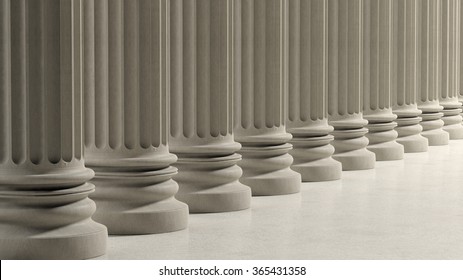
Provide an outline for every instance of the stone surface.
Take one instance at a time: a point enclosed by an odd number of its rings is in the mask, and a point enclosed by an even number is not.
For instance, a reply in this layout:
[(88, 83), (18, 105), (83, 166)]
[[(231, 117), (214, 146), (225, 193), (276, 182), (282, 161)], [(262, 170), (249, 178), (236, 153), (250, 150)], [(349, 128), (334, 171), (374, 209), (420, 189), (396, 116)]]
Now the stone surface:
[(392, 65), (392, 1), (390, 0), (363, 0), (363, 15), (364, 19), (363, 32), (363, 52), (363, 111), (364, 117), (368, 122), (368, 132), (366, 135), (369, 141), (368, 150), (374, 152), (378, 161), (387, 160), (399, 160), (403, 158), (404, 152), (404, 146), (396, 142), (398, 134), (394, 129), (397, 125), (395, 121), (397, 115), (393, 114), (391, 106), (391, 87)]
[(287, 131), (293, 135), (291, 142), (293, 148), (290, 152), (294, 159), (291, 168), (301, 174), (303, 182), (335, 180), (341, 178), (342, 167), (340, 162), (333, 159), (334, 147), (330, 144), (334, 137), (328, 133), (333, 132), (333, 127), (328, 125), (327, 106), (327, 63), (328, 59), (327, 44), (328, 13), (327, 0), (289, 0), (289, 27), (288, 92), (288, 104)]
[(169, 58), (171, 66), (170, 88), (171, 94), (170, 106), (171, 110), (171, 120), (170, 139), (171, 149), (179, 158), (175, 165), (179, 170), (179, 174), (173, 178), (179, 183), (180, 188), (176, 197), (189, 205), (190, 212), (219, 212), (241, 210), (250, 207), (251, 192), (249, 187), (239, 182), (243, 170), (237, 165), (242, 156), (235, 153), (242, 146), (234, 140), (232, 112), (233, 84), (233, 46), (234, 42), (233, 25), (235, 14), (232, 0), (170, 0), (170, 9), (171, 46)]
[(376, 158), (374, 153), (367, 150), (368, 140), (364, 135), (369, 131), (365, 127), (369, 122), (362, 117), (362, 78), (363, 72), (362, 55), (363, 33), (362, 29), (363, 23), (362, 5), (364, 1), (358, 0), (347, 1), (341, 0), (328, 0), (328, 103), (329, 123), (335, 128), (331, 134), (335, 137), (332, 143), (335, 149), (333, 158), (341, 162), (343, 170), (357, 170), (374, 168)]
[(439, 58), (440, 32), (441, 0), (424, 0), (417, 1), (418, 19), (417, 29), (418, 29), (417, 39), (420, 45), (417, 54), (418, 59), (417, 70), (417, 99), (418, 107), (422, 112), (421, 117), (422, 119), (421, 124), (423, 128), (422, 136), (426, 137), (430, 146), (443, 145), (447, 145), (449, 140), (449, 133), (443, 130), (444, 121), (442, 121), (443, 111), (443, 106), (439, 105), (439, 84), (440, 80), (439, 69)]
[(164, 60), (168, 52), (167, 32), (169, 0), (152, 0), (148, 1), (134, 0), (102, 1), (85, 1), (84, 26), (84, 60), (85, 68), (83, 81), (85, 96), (85, 146), (87, 166), (95, 170), (96, 176), (92, 182), (96, 185), (96, 191), (92, 196), (98, 205), (94, 218), (106, 225), (110, 234), (144, 234), (169, 232), (187, 228), (188, 207), (174, 198), (179, 186), (171, 177), (177, 173), (176, 168), (169, 166), (176, 161), (176, 156), (168, 152), (168, 120), (167, 101), (168, 63)]
[(420, 43), (417, 39), (417, 23), (418, 18), (417, 3), (418, 0), (398, 0), (392, 2), (392, 61), (391, 94), (393, 113), (397, 115), (396, 123), (399, 125), (395, 128), (398, 134), (397, 142), (403, 145), (405, 153), (424, 152), (428, 151), (428, 139), (420, 135), (423, 129), (420, 123), (422, 119), (420, 116), (422, 112), (418, 109), (416, 100), (417, 96), (417, 53)]
[(242, 146), (240, 153), (243, 157), (242, 161), (238, 163), (243, 169), (243, 174), (241, 182), (251, 187), (253, 195), (278, 195), (295, 193), (300, 191), (301, 175), (290, 168), (293, 159), (289, 152), (293, 146), (287, 142), (293, 137), (285, 131), (287, 72), (287, 54), (288, 2), (284, 0), (245, 0), (234, 2), (237, 17), (235, 33), (236, 37), (234, 48), (236, 53), (234, 82), (235, 108), (235, 138)]
[(82, 136), (82, 89), (79, 81), (82, 70), (81, 59), (81, 1), (37, 0), (1, 0), (0, 5), (0, 226), (0, 259), (84, 259), (102, 255), (106, 252), (107, 227), (93, 221), (91, 217), (95, 210), (95, 203), (87, 197), (94, 191), (94, 184), (87, 183), (94, 175), (93, 171), (84, 167)]

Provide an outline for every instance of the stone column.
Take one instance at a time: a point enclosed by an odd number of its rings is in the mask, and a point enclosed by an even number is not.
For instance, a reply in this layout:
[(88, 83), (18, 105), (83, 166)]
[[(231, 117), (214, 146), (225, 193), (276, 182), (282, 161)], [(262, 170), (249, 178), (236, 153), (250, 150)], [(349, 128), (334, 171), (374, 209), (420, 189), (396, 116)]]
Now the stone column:
[(328, 0), (328, 104), (329, 122), (334, 128), (332, 135), (336, 138), (332, 143), (335, 148), (333, 158), (341, 162), (344, 170), (357, 170), (374, 168), (375, 162), (375, 154), (367, 150), (368, 140), (364, 135), (369, 131), (364, 127), (369, 122), (362, 117), (362, 97), (363, 91), (362, 86), (363, 64), (362, 29), (363, 25), (362, 0)]
[[(457, 36), (457, 46), (459, 46), (459, 50), (457, 50), (457, 54), (458, 58), (457, 58), (459, 62), (457, 70), (457, 74), (459, 78), (458, 87), (457, 89), (459, 93), (458, 98), (461, 103), (463, 103), (463, 48), (462, 44), (463, 32), (463, 21), (461, 18), (463, 15), (463, 5), (459, 0), (457, 9), (458, 12), (457, 17), (457, 22), (458, 28), (457, 32), (459, 33), (459, 36)], [(462, 118), (463, 116), (463, 111), (461, 114)]]
[(86, 182), (95, 174), (84, 166), (82, 140), (81, 52), (81, 0), (1, 0), (0, 5), (0, 259), (78, 259), (95, 257), (105, 253), (107, 232), (104, 226), (93, 221), (91, 217), (95, 210), (95, 203), (87, 197), (94, 189), (94, 185)]
[(331, 157), (335, 149), (330, 143), (334, 138), (330, 135), (334, 128), (328, 124), (327, 111), (327, 62), (328, 56), (327, 39), (328, 19), (327, 0), (289, 0), (289, 63), (288, 82), (289, 92), (287, 130), (294, 136), (290, 143), (294, 146), (290, 153), (294, 159), (292, 169), (300, 173), (303, 181), (320, 181), (333, 180), (341, 178), (342, 165)]
[(171, 0), (171, 47), (170, 51), (171, 73), (170, 83), (171, 97), (171, 150), (178, 155), (179, 159), (176, 165), (179, 169), (179, 173), (175, 178), (181, 186), (177, 198), (189, 204), (190, 212), (216, 212), (240, 210), (250, 207), (251, 192), (249, 188), (238, 181), (243, 172), (236, 164), (242, 157), (234, 152), (240, 150), (240, 144), (234, 141), (232, 113), (233, 83), (233, 41), (234, 19), (233, 0)]
[(461, 112), (462, 114), (461, 104), (458, 99), (458, 88), (459, 78), (458, 73), (459, 63), (457, 53), (459, 52), (458, 37), (459, 37), (457, 20), (460, 0), (441, 0), (440, 36), (439, 55), (439, 60), (441, 64), (438, 75), (439, 83), (439, 102), (443, 109), (443, 115), (442, 119), (444, 123), (443, 129), (449, 133), (450, 139), (463, 139), (463, 129)]
[(441, 119), (443, 115), (442, 111), (443, 107), (439, 105), (439, 94), (440, 88), (438, 76), (441, 70), (441, 64), (438, 58), (438, 51), (440, 44), (441, 37), (439, 32), (441, 23), (439, 19), (441, 11), (441, 0), (423, 0), (417, 1), (418, 7), (418, 38), (419, 46), (417, 54), (418, 59), (417, 64), (418, 75), (417, 78), (417, 99), (418, 107), (422, 112), (421, 116), (422, 120), (421, 124), (423, 128), (422, 135), (428, 139), (430, 146), (441, 145), (447, 145), (449, 140), (449, 134), (442, 129), (444, 123)]
[(398, 125), (395, 129), (398, 133), (397, 142), (403, 145), (405, 153), (424, 152), (428, 150), (428, 140), (420, 134), (423, 129), (420, 123), (422, 119), (420, 116), (422, 112), (418, 109), (416, 101), (417, 79), (417, 48), (421, 46), (417, 40), (417, 2), (422, 0), (392, 0), (393, 9), (392, 22), (393, 26), (392, 33), (392, 65), (391, 92), (393, 108), (393, 113), (399, 117), (395, 120)]
[(235, 70), (235, 137), (243, 146), (240, 152), (244, 159), (239, 163), (244, 172), (241, 181), (251, 187), (253, 195), (279, 195), (299, 192), (301, 180), (300, 174), (290, 169), (293, 159), (289, 152), (293, 146), (287, 142), (293, 137), (285, 131), (285, 125), (286, 111), (285, 104), (287, 80), (286, 72), (287, 52), (288, 4), (286, 0), (245, 0), (236, 2), (236, 12), (238, 16), (236, 29), (237, 39), (235, 47), (237, 55)]
[(376, 160), (396, 160), (403, 159), (404, 151), (404, 146), (396, 142), (398, 134), (394, 129), (398, 124), (394, 121), (398, 116), (392, 113), (391, 100), (392, 53), (392, 0), (363, 0), (364, 6), (363, 5), (364, 23), (363, 27), (364, 42), (363, 56), (364, 68), (363, 84), (364, 98), (364, 117), (368, 122), (368, 132), (365, 136), (370, 140), (367, 149), (376, 154)]
[(168, 32), (167, 15), (169, 0), (85, 0), (84, 43), (85, 140), (86, 162), (97, 174), (93, 182), (96, 186), (96, 192), (92, 195), (98, 207), (94, 218), (105, 224), (111, 234), (141, 234), (166, 232), (184, 229), (187, 225), (188, 207), (174, 198), (179, 186), (171, 177), (177, 173), (176, 168), (169, 166), (177, 160), (169, 151), (167, 142), (168, 138), (168, 85)]

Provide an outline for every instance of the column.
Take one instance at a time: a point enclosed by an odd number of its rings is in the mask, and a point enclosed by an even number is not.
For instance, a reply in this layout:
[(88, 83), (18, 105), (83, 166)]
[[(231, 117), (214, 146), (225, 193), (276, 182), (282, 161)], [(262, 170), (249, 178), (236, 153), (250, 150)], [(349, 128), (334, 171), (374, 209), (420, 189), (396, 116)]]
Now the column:
[(301, 175), (289, 168), (294, 161), (289, 152), (293, 146), (287, 142), (293, 137), (285, 130), (286, 107), (285, 100), (287, 81), (286, 70), (287, 52), (288, 4), (286, 0), (245, 0), (236, 2), (237, 13), (240, 17), (236, 28), (237, 38), (235, 48), (238, 56), (235, 68), (235, 137), (242, 145), (241, 153), (244, 159), (239, 163), (244, 172), (241, 181), (251, 187), (253, 195), (279, 195), (300, 192)]
[(398, 116), (392, 113), (391, 100), (392, 52), (392, 0), (363, 0), (364, 27), (363, 30), (364, 39), (363, 44), (363, 62), (364, 70), (363, 82), (364, 100), (363, 105), (364, 113), (364, 117), (368, 122), (368, 132), (366, 135), (369, 141), (368, 149), (376, 154), (376, 160), (380, 161), (385, 160), (398, 160), (403, 159), (404, 151), (404, 147), (396, 141), (398, 134), (394, 129), (398, 124), (394, 121)]
[(428, 151), (428, 139), (420, 135), (423, 129), (420, 123), (422, 119), (420, 116), (422, 112), (418, 109), (416, 101), (417, 89), (417, 48), (421, 46), (417, 40), (417, 2), (422, 0), (396, 0), (392, 2), (393, 7), (392, 22), (393, 26), (392, 33), (392, 64), (391, 93), (393, 108), (393, 113), (399, 117), (395, 120), (398, 125), (395, 129), (398, 134), (397, 142), (403, 145), (405, 153), (424, 152)]
[(362, 0), (328, 0), (328, 104), (329, 122), (334, 128), (332, 134), (335, 139), (332, 143), (335, 149), (334, 158), (342, 163), (343, 170), (351, 170), (372, 169), (375, 165), (375, 154), (367, 150), (368, 140), (365, 136), (368, 130), (365, 126), (369, 122), (363, 118), (362, 109), (362, 85), (363, 65), (362, 60), (363, 50), (362, 29), (363, 25)]
[(290, 152), (294, 159), (292, 169), (300, 173), (303, 181), (318, 181), (335, 180), (341, 178), (342, 167), (340, 162), (333, 159), (334, 147), (330, 144), (334, 137), (330, 134), (333, 130), (332, 126), (328, 125), (327, 108), (327, 70), (328, 50), (327, 46), (328, 34), (328, 19), (327, 0), (289, 0), (289, 42), (288, 93), (289, 97), (288, 106), (287, 129), (294, 137), (290, 142), (294, 147)]
[(249, 187), (239, 182), (243, 170), (235, 164), (242, 158), (236, 153), (240, 148), (240, 144), (234, 141), (232, 113), (233, 83), (233, 25), (234, 19), (233, 0), (171, 0), (171, 47), (170, 51), (171, 73), (170, 81), (171, 101), (171, 150), (180, 158), (176, 164), (180, 172), (175, 178), (180, 186), (177, 198), (187, 203), (191, 212), (219, 212), (245, 209), (250, 207), (251, 192)]
[(1, 0), (0, 5), (0, 226), (0, 259), (79, 259), (96, 257), (105, 253), (106, 247), (107, 231), (104, 226), (93, 221), (91, 217), (95, 210), (95, 203), (87, 197), (95, 188), (88, 182), (95, 174), (84, 166), (82, 140), (82, 99), (80, 79), (81, 70), (81, 0)]
[(168, 152), (168, 109), (167, 82), (169, 65), (167, 60), (168, 48), (167, 12), (169, 0), (85, 0), (84, 35), (85, 142), (86, 164), (97, 173), (93, 182), (96, 186), (96, 191), (92, 196), (98, 207), (94, 218), (105, 224), (111, 234), (143, 234), (168, 232), (183, 229), (187, 227), (188, 207), (174, 198), (179, 186), (171, 177), (177, 173), (177, 169), (171, 166), (176, 160), (176, 156)]
[(441, 37), (439, 34), (440, 26), (441, 0), (422, 0), (417, 2), (419, 14), (418, 15), (418, 38), (419, 46), (417, 54), (418, 59), (417, 64), (418, 75), (417, 76), (417, 99), (418, 107), (422, 112), (421, 116), (422, 120), (421, 124), (423, 128), (422, 136), (428, 138), (429, 146), (443, 145), (447, 145), (449, 140), (449, 133), (442, 129), (444, 123), (441, 119), (443, 115), (442, 111), (443, 107), (439, 103), (439, 96), (440, 88), (438, 76), (442, 66), (438, 58), (438, 53)]
[[(459, 4), (457, 8), (458, 13), (457, 16), (457, 21), (458, 27), (459, 27), (457, 31), (459, 34), (459, 36), (457, 36), (457, 46), (459, 46), (459, 50), (457, 50), (457, 54), (458, 58), (457, 58), (459, 62), (457, 70), (457, 74), (459, 78), (458, 84), (458, 88), (457, 89), (459, 93), (458, 98), (461, 103), (463, 103), (463, 47), (461, 44), (463, 36), (463, 21), (461, 18), (463, 15), (463, 6), (459, 0)], [(463, 111), (461, 114), (462, 118), (463, 116)]]
[(442, 121), (445, 123), (443, 129), (449, 133), (450, 139), (463, 139), (463, 129), (461, 112), (462, 114), (461, 104), (458, 99), (458, 85), (459, 81), (458, 73), (459, 63), (457, 53), (459, 52), (458, 29), (457, 20), (460, 0), (441, 0), (440, 36), (439, 55), (439, 60), (441, 64), (440, 72), (438, 73), (439, 85), (439, 102), (443, 109), (443, 114)]

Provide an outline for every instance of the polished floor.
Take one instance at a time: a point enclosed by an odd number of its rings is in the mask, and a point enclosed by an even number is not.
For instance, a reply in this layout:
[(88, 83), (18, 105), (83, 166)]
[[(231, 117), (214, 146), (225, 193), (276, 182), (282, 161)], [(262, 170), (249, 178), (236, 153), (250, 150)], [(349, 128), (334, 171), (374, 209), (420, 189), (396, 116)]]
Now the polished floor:
[(463, 259), (463, 140), (453, 140), (448, 146), (430, 147), (428, 153), (406, 154), (403, 161), (378, 162), (375, 170), (344, 172), (342, 180), (319, 183), (304, 183), (300, 194), (270, 197), (253, 197), (251, 210), (228, 213), (190, 215), (189, 229), (166, 234), (137, 236), (113, 236), (109, 237), (108, 252), (102, 259)]

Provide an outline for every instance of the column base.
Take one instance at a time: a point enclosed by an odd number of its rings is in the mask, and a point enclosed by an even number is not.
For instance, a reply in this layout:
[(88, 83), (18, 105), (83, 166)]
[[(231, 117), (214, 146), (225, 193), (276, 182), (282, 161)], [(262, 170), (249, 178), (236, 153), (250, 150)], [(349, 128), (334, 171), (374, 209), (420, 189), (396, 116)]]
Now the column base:
[(420, 125), (421, 117), (406, 117), (400, 118), (400, 117), (395, 121), (399, 124), (395, 129), (398, 133), (398, 137), (396, 140), (396, 142), (404, 146), (404, 153), (413, 153), (424, 152), (428, 151), (428, 139), (424, 137), (420, 134), (423, 130), (422, 126)]
[(326, 158), (310, 162), (293, 165), (291, 168), (295, 171), (301, 174), (302, 180), (304, 182), (312, 182), (327, 181), (338, 180), (341, 178), (342, 170), (342, 165), (340, 161), (335, 160), (331, 157)]
[(333, 159), (332, 155), (334, 152), (334, 147), (329, 143), (333, 140), (333, 136), (329, 135), (321, 135), (323, 136), (301, 137), (294, 137), (291, 142), (293, 148), (290, 152), (294, 159), (294, 161), (291, 167), (293, 170), (301, 174), (302, 180), (304, 182), (312, 182), (337, 180), (341, 178), (342, 168), (341, 163)]
[(361, 149), (332, 155), (334, 159), (342, 163), (342, 171), (362, 170), (373, 169), (375, 166), (376, 157), (374, 153), (369, 151), (365, 148)]
[(427, 152), (428, 150), (428, 139), (419, 134), (417, 135), (413, 135), (405, 137), (400, 137), (396, 140), (399, 144), (403, 145), (405, 154), (406, 153), (412, 153)]
[(396, 142), (398, 135), (398, 133), (393, 129), (398, 125), (394, 122), (389, 122), (385, 123), (370, 123), (367, 127), (369, 131), (366, 136), (369, 140), (369, 144), (367, 147), (368, 150), (376, 154), (376, 161), (380, 161), (399, 160), (403, 159), (404, 154), (404, 150), (403, 146)]
[(366, 148), (371, 152), (375, 153), (376, 157), (376, 161), (385, 161), (398, 160), (402, 160), (404, 156), (404, 149), (403, 145), (400, 144), (395, 141), (390, 141), (392, 142), (378, 143), (380, 144), (370, 145)]
[(251, 188), (253, 196), (283, 195), (296, 193), (300, 191), (301, 181), (301, 175), (290, 168), (293, 161), (292, 156), (288, 153), (292, 148), (292, 144), (286, 143), (285, 144), (265, 146), (243, 146), (240, 152), (243, 156), (242, 161), (238, 164), (243, 168), (244, 173), (240, 180), (243, 183), (247, 185)]
[(449, 133), (442, 129), (444, 123), (441, 119), (443, 113), (427, 113), (422, 115), (422, 120), (421, 124), (423, 128), (422, 136), (427, 138), (429, 146), (435, 146), (448, 145), (449, 141)]
[(460, 115), (461, 109), (446, 109), (448, 110), (444, 110), (444, 117), (443, 115), (442, 120), (444, 123), (443, 130), (449, 133), (449, 137), (451, 140), (462, 139), (463, 139), (463, 131), (462, 118)]
[(97, 204), (97, 209), (93, 217), (97, 221), (107, 226), (109, 234), (125, 235), (132, 234), (152, 234), (169, 232), (181, 230), (186, 228), (188, 223), (188, 206), (176, 200), (174, 196), (178, 189), (178, 184), (170, 178), (177, 172), (176, 168), (168, 167), (160, 170), (150, 171), (116, 172), (100, 171), (96, 168), (96, 177), (92, 181), (97, 187), (95, 193), (90, 196)]
[[(47, 189), (48, 185), (43, 184), (40, 190), (3, 190), (0, 194), (0, 259), (84, 259), (93, 258), (105, 254), (107, 235), (106, 227), (90, 219), (95, 210), (95, 203), (87, 197), (95, 189), (94, 185), (87, 183), (74, 187), (63, 189)], [(42, 175), (33, 175), (30, 179), (35, 179), (39, 183)]]
[(11, 225), (0, 225), (0, 259), (43, 259), (54, 260), (77, 259), (85, 259), (94, 258), (105, 254), (106, 250), (107, 231), (106, 227), (91, 220), (87, 220), (61, 228), (43, 232), (37, 231), (31, 231), (27, 229)]
[(233, 154), (228, 156), (220, 156), (209, 158), (192, 158), (179, 156), (176, 166), (179, 168), (179, 172), (175, 179), (178, 183), (180, 187), (178, 192), (175, 197), (184, 203), (188, 204), (190, 213), (206, 213), (225, 212), (243, 210), (249, 208), (251, 203), (251, 191), (249, 187), (243, 184), (238, 181), (242, 174), (242, 169), (235, 164), (242, 158), (237, 154)]

